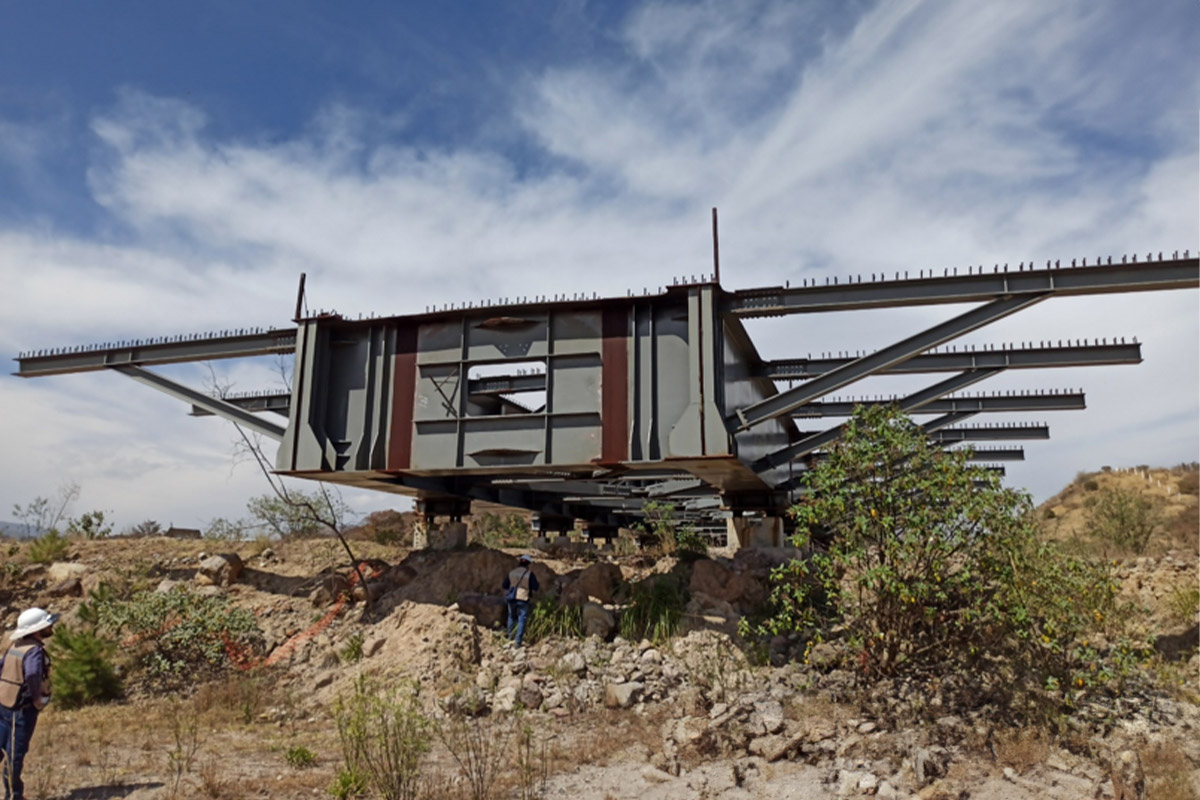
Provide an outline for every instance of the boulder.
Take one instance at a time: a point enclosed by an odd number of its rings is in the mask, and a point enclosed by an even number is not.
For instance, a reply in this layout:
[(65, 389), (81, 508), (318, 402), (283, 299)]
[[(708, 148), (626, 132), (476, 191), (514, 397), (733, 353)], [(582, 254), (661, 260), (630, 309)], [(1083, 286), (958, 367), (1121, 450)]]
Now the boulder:
[(502, 712), (509, 712), (513, 711), (516, 705), (518, 693), (518, 687), (509, 686), (498, 690), (493, 697), (492, 707), (495, 711)]
[(46, 568), (45, 576), (48, 584), (57, 585), (70, 580), (83, 578), (89, 570), (84, 564), (72, 562), (54, 562)]
[(522, 707), (528, 710), (536, 711), (541, 707), (543, 700), (543, 693), (536, 683), (529, 681), (525, 681), (517, 690), (515, 701)]
[(766, 599), (766, 590), (762, 582), (750, 574), (743, 572), (734, 572), (718, 561), (705, 559), (696, 561), (693, 566), (690, 590), (693, 595), (704, 595), (729, 604), (739, 609), (748, 610), (759, 606)]
[(227, 586), (237, 581), (243, 569), (243, 562), (235, 552), (225, 554), (215, 554), (204, 559), (199, 565), (194, 579), (197, 584), (215, 586)]
[(503, 625), (507, 611), (505, 601), (498, 595), (474, 593), (466, 593), (458, 597), (457, 603), (461, 611), (474, 617), (477, 623), (488, 628), (498, 628)]
[(563, 655), (557, 662), (557, 667), (561, 672), (579, 675), (586, 671), (586, 661), (584, 657), (580, 652), (572, 651)]
[(83, 594), (83, 588), (80, 578), (72, 578), (61, 582), (50, 589), (50, 595), (58, 597), (68, 596), (81, 597)]
[(602, 606), (593, 602), (583, 604), (582, 611), (582, 622), (585, 636), (597, 636), (601, 639), (607, 639), (617, 625), (614, 615)]
[(334, 573), (323, 577), (320, 584), (309, 594), (309, 599), (313, 606), (318, 608), (328, 606), (334, 602), (341, 596), (348, 593), (350, 589), (348, 578), (340, 574)]
[(606, 707), (626, 709), (632, 706), (640, 697), (644, 687), (642, 683), (635, 681), (621, 683), (607, 683), (604, 687), (604, 702)]
[(605, 603), (612, 602), (614, 591), (623, 579), (620, 567), (609, 562), (598, 562), (590, 565), (578, 573), (563, 590), (561, 603), (579, 606), (593, 598), (596, 602)]

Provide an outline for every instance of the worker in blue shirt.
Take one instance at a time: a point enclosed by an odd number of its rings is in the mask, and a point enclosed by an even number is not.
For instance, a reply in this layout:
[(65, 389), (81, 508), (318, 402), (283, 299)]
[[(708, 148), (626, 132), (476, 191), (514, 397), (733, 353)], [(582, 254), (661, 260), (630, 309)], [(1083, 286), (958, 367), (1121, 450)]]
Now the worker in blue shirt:
[(531, 569), (532, 557), (523, 553), (518, 559), (518, 565), (504, 579), (502, 587), (506, 592), (505, 596), (508, 609), (508, 637), (518, 647), (523, 646), (523, 638), (533, 596), (540, 588), (536, 576)]
[(17, 627), (10, 636), (11, 645), (0, 659), (0, 755), (3, 759), (0, 781), (4, 786), (4, 800), (24, 800), (24, 785), (21, 776), (24, 761), (40, 712), (50, 701), (50, 660), (45, 648), (45, 640), (51, 636), (59, 616), (38, 608), (31, 608), (19, 614)]

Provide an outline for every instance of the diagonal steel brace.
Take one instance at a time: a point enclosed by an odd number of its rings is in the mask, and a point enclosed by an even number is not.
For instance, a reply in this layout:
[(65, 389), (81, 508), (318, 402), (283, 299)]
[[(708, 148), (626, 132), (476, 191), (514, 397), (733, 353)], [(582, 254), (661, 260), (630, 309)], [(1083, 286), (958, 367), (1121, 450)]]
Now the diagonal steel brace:
[(1050, 293), (1006, 297), (988, 303), (869, 355), (855, 360), (820, 377), (736, 411), (740, 423), (736, 431), (741, 432), (761, 423), (787, 413), (819, 397), (914, 356), (919, 353), (1024, 309), (1048, 297)]
[[(808, 437), (772, 453), (753, 463), (751, 467), (755, 472), (760, 474), (812, 452), (839, 439), (844, 432), (845, 424), (841, 424), (825, 431)], [(922, 405), (950, 393), (954, 392), (990, 377), (1002, 371), (998, 369), (968, 371), (958, 374), (902, 399), (897, 404), (901, 411), (909, 412)]]
[(222, 417), (258, 433), (278, 441), (282, 441), (285, 431), (283, 427), (275, 425), (236, 405), (201, 393), (141, 367), (121, 365), (111, 368), (136, 380), (218, 416)]

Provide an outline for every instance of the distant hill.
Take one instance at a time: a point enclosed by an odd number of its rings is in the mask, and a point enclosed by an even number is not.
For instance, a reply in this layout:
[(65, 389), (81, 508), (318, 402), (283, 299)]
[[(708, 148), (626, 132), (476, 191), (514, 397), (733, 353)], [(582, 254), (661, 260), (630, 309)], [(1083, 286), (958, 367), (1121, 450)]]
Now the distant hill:
[(25, 524), (10, 522), (0, 521), (0, 536), (17, 539), (31, 538), (35, 538), (40, 532), (32, 534), (27, 534), (27, 530)]

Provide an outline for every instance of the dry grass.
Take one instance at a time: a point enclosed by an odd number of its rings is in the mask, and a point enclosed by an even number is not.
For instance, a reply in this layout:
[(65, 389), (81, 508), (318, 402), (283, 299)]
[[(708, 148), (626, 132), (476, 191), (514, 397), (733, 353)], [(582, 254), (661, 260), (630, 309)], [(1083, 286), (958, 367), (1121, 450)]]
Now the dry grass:
[(1051, 751), (1050, 739), (1046, 731), (1035, 728), (1004, 729), (994, 735), (992, 743), (997, 760), (1003, 765), (1011, 767), (1019, 773), (1024, 774), (1045, 762)]
[(1145, 747), (1139, 752), (1145, 777), (1145, 800), (1192, 800), (1196, 797), (1191, 779), (1192, 766), (1178, 745), (1173, 741), (1166, 741)]

